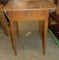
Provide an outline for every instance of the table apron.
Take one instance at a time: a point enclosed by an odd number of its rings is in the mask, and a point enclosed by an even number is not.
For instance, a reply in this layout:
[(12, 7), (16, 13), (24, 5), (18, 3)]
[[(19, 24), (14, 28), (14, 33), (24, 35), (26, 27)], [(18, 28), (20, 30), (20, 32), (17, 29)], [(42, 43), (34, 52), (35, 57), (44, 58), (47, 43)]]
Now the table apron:
[(27, 21), (38, 20), (42, 20), (46, 19), (46, 12), (48, 11), (44, 10), (36, 10), (32, 11), (33, 10), (29, 11), (9, 11), (8, 14), (8, 16), (9, 14), (11, 19), (9, 20), (18, 21)]

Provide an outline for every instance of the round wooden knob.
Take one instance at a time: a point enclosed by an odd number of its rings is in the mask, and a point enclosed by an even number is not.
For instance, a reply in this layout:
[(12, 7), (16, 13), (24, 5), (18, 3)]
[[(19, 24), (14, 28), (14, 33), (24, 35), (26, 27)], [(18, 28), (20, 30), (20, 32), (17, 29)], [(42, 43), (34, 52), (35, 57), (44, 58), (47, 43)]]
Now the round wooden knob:
[(29, 13), (26, 15), (29, 16), (29, 17), (33, 15)]

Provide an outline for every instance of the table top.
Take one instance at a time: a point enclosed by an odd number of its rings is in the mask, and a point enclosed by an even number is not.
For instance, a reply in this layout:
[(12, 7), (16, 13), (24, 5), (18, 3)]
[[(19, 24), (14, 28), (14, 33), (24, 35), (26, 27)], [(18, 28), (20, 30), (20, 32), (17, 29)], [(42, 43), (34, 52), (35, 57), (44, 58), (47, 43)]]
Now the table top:
[(15, 11), (20, 10), (47, 10), (48, 8), (48, 10), (52, 9), (56, 9), (56, 7), (47, 0), (36, 0), (38, 1), (34, 0), (35, 1), (9, 1), (6, 5), (2, 7), (2, 10), (11, 11), (17, 10)]

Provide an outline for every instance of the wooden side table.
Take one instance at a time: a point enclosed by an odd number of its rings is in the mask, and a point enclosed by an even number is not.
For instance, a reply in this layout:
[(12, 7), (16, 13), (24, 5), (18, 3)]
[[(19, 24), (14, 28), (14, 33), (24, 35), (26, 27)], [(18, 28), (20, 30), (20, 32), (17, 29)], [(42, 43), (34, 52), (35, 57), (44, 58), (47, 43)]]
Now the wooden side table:
[[(57, 8), (48, 1), (46, 0), (41, 0), (37, 1), (33, 1), (21, 2), (17, 2), (11, 1), (5, 5), (2, 9), (2, 11), (7, 11), (8, 12), (8, 16), (10, 20), (10, 27), (13, 44), (14, 50), (15, 55), (17, 55), (17, 53), (16, 49), (17, 51), (16, 46), (16, 41), (14, 29), (14, 25), (13, 27), (15, 20), (16, 22), (21, 21), (34, 21), (35, 20), (40, 21), (44, 21), (44, 25), (43, 32), (44, 32), (43, 37), (43, 53), (45, 56), (46, 44), (46, 40), (47, 34), (48, 24), (49, 10), (54, 9), (55, 9)], [(40, 25), (42, 25), (41, 23)]]

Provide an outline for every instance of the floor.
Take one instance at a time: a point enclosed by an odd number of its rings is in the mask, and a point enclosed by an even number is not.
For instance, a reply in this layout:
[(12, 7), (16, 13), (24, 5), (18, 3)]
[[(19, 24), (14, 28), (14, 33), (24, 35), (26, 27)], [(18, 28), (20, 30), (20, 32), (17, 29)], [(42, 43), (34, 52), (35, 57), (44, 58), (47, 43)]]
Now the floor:
[(3, 31), (0, 25), (0, 60), (59, 60), (59, 48), (55, 43), (52, 37), (51, 37), (49, 33), (47, 35), (47, 41), (46, 50), (46, 54), (44, 57), (42, 50), (42, 41), (39, 36), (39, 26), (38, 21), (33, 21), (29, 22), (19, 22), (19, 40), (16, 36), (17, 50), (17, 56), (14, 55), (14, 53), (11, 40), (10, 36), (6, 36)]

